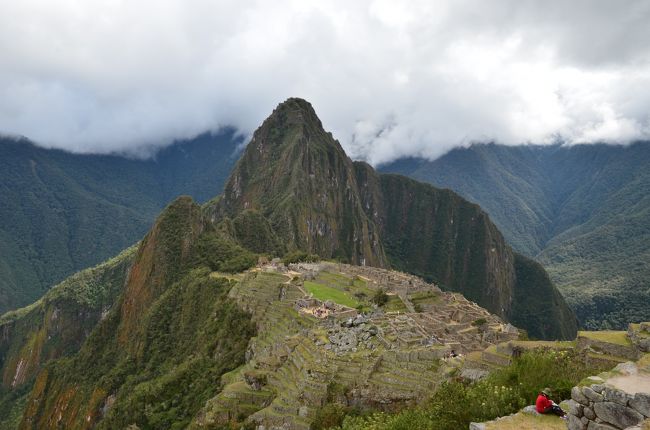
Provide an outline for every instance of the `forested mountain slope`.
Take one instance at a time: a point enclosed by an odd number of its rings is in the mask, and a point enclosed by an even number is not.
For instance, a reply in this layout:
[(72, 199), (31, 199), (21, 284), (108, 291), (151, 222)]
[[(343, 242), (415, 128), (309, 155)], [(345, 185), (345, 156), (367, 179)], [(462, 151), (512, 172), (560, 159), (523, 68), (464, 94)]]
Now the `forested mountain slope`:
[(491, 144), (453, 150), (436, 160), (405, 159), (380, 167), (382, 171), (402, 173), (437, 186), (452, 189), (485, 209), (514, 248), (542, 263), (576, 312), (583, 325), (590, 328), (624, 327), (626, 323), (650, 318), (650, 240), (650, 143), (642, 142), (627, 146), (610, 145), (542, 146), (506, 146)]
[(179, 142), (162, 150), (152, 159), (142, 160), (116, 155), (82, 155), (37, 147), (26, 140), (0, 139), (0, 277), (0, 313), (25, 305), (37, 299), (51, 286), (74, 272), (101, 262), (141, 239), (161, 209), (177, 196), (183, 194), (191, 195), (199, 201), (204, 201), (221, 192), (225, 180), (238, 154), (236, 148), (240, 142), (230, 130), (215, 135), (205, 134), (191, 140)]

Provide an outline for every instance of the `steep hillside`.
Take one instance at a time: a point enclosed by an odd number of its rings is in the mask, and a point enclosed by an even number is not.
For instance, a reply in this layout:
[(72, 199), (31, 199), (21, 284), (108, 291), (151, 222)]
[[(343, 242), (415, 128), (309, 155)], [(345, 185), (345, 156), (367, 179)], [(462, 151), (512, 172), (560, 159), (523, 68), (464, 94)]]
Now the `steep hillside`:
[(437, 160), (406, 159), (384, 166), (380, 170), (402, 173), (437, 186), (450, 188), (472, 201), (479, 203), (486, 210), (515, 249), (540, 261), (576, 311), (581, 323), (587, 327), (624, 327), (627, 322), (648, 319), (650, 314), (647, 280), (650, 276), (650, 267), (646, 264), (650, 255), (650, 193), (650, 143), (638, 143), (627, 147), (606, 145), (550, 146), (529, 146), (509, 147), (497, 145), (477, 145), (452, 151)]
[(188, 197), (178, 199), (167, 208), (139, 246), (125, 286), (117, 303), (97, 325), (78, 353), (70, 359), (56, 361), (41, 372), (35, 381), (19, 428), (88, 428), (99, 423), (99, 428), (126, 428), (129, 424), (137, 423), (145, 428), (168, 428), (186, 425), (205, 400), (218, 391), (220, 375), (243, 362), (246, 345), (254, 330), (246, 313), (238, 309), (226, 296), (232, 285), (228, 279), (211, 277), (209, 268), (195, 263), (202, 258), (199, 238), (208, 234), (200, 208)]
[[(257, 212), (269, 221), (269, 229), (291, 250), (298, 249), (352, 263), (396, 268), (422, 276), (451, 290), (460, 292), (489, 310), (509, 320), (527, 321), (511, 310), (524, 308), (524, 304), (514, 304), (513, 299), (528, 301), (528, 297), (514, 291), (529, 291), (528, 287), (516, 278), (514, 255), (495, 226), (477, 205), (471, 204), (452, 192), (439, 190), (403, 177), (379, 175), (367, 164), (352, 162), (331, 135), (323, 130), (321, 123), (310, 104), (300, 99), (290, 99), (280, 105), (255, 133), (227, 183), (222, 198), (210, 204), (208, 209), (213, 222), (235, 216), (245, 211)], [(542, 270), (528, 275), (528, 281), (536, 284), (539, 294), (556, 298), (539, 307), (553, 323), (546, 330), (532, 324), (522, 325), (535, 337), (572, 338), (576, 329), (574, 317)]]
[(246, 150), (236, 165), (225, 187), (223, 197), (215, 208), (215, 217), (234, 216), (245, 210), (259, 211), (269, 222), (276, 234), (284, 240), (290, 250), (301, 249), (329, 258), (338, 258), (358, 264), (383, 266), (387, 264), (376, 227), (371, 223), (362, 206), (352, 161), (348, 158), (338, 142), (324, 130), (311, 105), (301, 99), (289, 99), (275, 110), (256, 131)]
[(0, 318), (0, 373), (2, 377), (0, 391), (0, 428), (10, 428), (16, 425), (20, 418), (26, 399), (35, 377), (47, 362), (76, 353), (97, 323), (109, 312), (123, 288), (137, 247), (131, 247), (112, 259), (94, 268), (87, 269), (72, 276), (47, 292), (43, 298), (26, 308), (7, 313)]
[(180, 194), (189, 194), (201, 202), (219, 193), (234, 161), (237, 140), (229, 130), (219, 135), (202, 135), (190, 141), (179, 142), (159, 152), (153, 160), (138, 160), (117, 156), (77, 155), (55, 150), (39, 148), (24, 140), (0, 139), (0, 285), (0, 313), (25, 305), (37, 299), (51, 286), (74, 272), (101, 262), (141, 239), (158, 213), (167, 203)]
[[(459, 369), (455, 364), (444, 365), (439, 360), (457, 352), (470, 353), (519, 337), (518, 330), (497, 316), (522, 324), (532, 336), (566, 338), (575, 334), (575, 320), (541, 266), (513, 252), (482, 210), (454, 193), (394, 175), (378, 175), (368, 164), (352, 163), (339, 146), (322, 128), (310, 104), (301, 99), (290, 99), (279, 106), (259, 130), (229, 179), (224, 195), (200, 206), (187, 196), (178, 198), (164, 210), (137, 248), (100, 267), (58, 286), (42, 302), (3, 317), (2, 370), (9, 376), (0, 401), (0, 411), (6, 411), (9, 428), (36, 429), (191, 428), (213, 428), (233, 424), (283, 425), (303, 430), (336, 398), (365, 409), (391, 409), (421, 399)], [(312, 260), (314, 252), (337, 262), (283, 266), (268, 257), (301, 255)], [(59, 310), (49, 303), (64, 290), (77, 300)], [(390, 266), (425, 276), (431, 284), (410, 275), (381, 268)], [(443, 291), (438, 286), (468, 294), (470, 301), (459, 294)], [(67, 328), (74, 315), (81, 321), (74, 329)], [(544, 299), (530, 300), (531, 292), (544, 295)], [(485, 303), (488, 311), (470, 300)]]

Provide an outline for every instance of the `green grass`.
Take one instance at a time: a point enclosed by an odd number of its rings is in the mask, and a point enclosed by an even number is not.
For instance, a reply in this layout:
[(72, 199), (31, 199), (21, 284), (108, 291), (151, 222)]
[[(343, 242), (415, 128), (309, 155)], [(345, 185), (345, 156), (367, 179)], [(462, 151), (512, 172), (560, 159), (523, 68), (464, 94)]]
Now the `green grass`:
[(534, 415), (521, 412), (512, 416), (506, 417), (493, 422), (488, 423), (486, 426), (486, 430), (514, 430), (527, 429), (562, 430), (566, 429), (566, 422), (555, 415)]
[(430, 291), (421, 291), (423, 292), (418, 292), (410, 295), (409, 298), (411, 302), (415, 305), (417, 304), (421, 305), (428, 304), (434, 304), (440, 301), (440, 294), (436, 292)]
[(625, 331), (617, 331), (606, 330), (602, 331), (579, 331), (577, 336), (582, 336), (594, 340), (614, 344), (626, 346), (630, 346), (631, 342), (628, 338)]
[(512, 341), (511, 344), (525, 349), (556, 349), (558, 350), (571, 349), (575, 348), (575, 341)]
[(330, 300), (338, 304), (349, 307), (354, 308), (360, 304), (347, 293), (341, 290), (318, 283), (310, 281), (305, 281), (304, 284), (305, 289), (316, 298), (322, 301)]
[(383, 306), (384, 312), (406, 312), (407, 309), (400, 297), (396, 295), (389, 295), (388, 302)]

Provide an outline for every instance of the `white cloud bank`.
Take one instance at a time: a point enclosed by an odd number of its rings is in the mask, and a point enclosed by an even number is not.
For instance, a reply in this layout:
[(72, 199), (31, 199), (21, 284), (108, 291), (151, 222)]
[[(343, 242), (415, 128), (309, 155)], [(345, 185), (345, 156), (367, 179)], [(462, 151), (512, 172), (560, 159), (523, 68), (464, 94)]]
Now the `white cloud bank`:
[(434, 157), (457, 145), (492, 140), (507, 144), (552, 142), (561, 139), (571, 142), (625, 142), (650, 136), (650, 1), (636, 1), (505, 1), (334, 1), (82, 0), (0, 0), (0, 132), (24, 135), (44, 145), (82, 152), (134, 151), (232, 124), (245, 134), (252, 132), (279, 102), (291, 96), (306, 98), (351, 155), (376, 163), (407, 155)]

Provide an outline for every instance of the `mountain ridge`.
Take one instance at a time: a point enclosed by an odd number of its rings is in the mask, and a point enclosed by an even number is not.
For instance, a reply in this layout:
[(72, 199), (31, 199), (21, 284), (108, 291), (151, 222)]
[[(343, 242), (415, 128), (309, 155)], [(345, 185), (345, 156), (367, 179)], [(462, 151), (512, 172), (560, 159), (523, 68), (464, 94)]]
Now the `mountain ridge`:
[(488, 212), (515, 249), (530, 257), (534, 257), (545, 266), (578, 315), (583, 326), (591, 329), (606, 328), (624, 328), (628, 322), (649, 319), (650, 311), (641, 304), (647, 301), (647, 259), (650, 255), (648, 246), (650, 215), (648, 198), (650, 162), (650, 144), (645, 141), (625, 146), (599, 144), (566, 146), (540, 146), (534, 145), (510, 147), (496, 144), (477, 144), (467, 148), (455, 149), (434, 161), (419, 159), (405, 159), (380, 167), (381, 171), (395, 171), (443, 187), (453, 189), (471, 201), (477, 202)]
[[(374, 397), (362, 389), (350, 393), (373, 404), (391, 399), (397, 402), (413, 398), (413, 389), (425, 392), (438, 378), (438, 368), (430, 363), (457, 348), (488, 346), (500, 340), (516, 338), (519, 333), (496, 315), (503, 315), (529, 329), (531, 336), (567, 338), (575, 335), (575, 319), (539, 265), (512, 251), (486, 213), (454, 193), (396, 175), (379, 175), (368, 164), (352, 162), (318, 124), (318, 133), (304, 134), (303, 126), (274, 120), (296, 107), (294, 98), (280, 105), (271, 117), (272, 127), (256, 136), (273, 136), (287, 144), (275, 146), (264, 156), (287, 162), (255, 167), (259, 141), (249, 145), (228, 182), (225, 195), (200, 206), (185, 195), (168, 204), (137, 248), (93, 272), (100, 285), (108, 281), (110, 294), (95, 303), (74, 299), (72, 315), (88, 314), (92, 330), (78, 330), (68, 348), (57, 348), (56, 355), (32, 357), (30, 371), (0, 392), (0, 409), (22, 414), (18, 428), (126, 428), (134, 423), (145, 428), (196, 427), (213, 420), (231, 394), (249, 396), (242, 416), (276, 425), (288, 419), (304, 430), (314, 410), (295, 409), (286, 402), (313, 403), (297, 395), (301, 390), (323, 400), (328, 381), (313, 381), (319, 375), (351, 373), (350, 384), (359, 377), (382, 389)], [(8, 315), (0, 323), (0, 365), (10, 381), (14, 381), (37, 344), (49, 348), (60, 329), (75, 323), (51, 301), (66, 286), (53, 289), (40, 304)], [(463, 292), (494, 309), (495, 316), (464, 298), (409, 276), (366, 266), (348, 266), (346, 276), (332, 262), (324, 272), (305, 266), (299, 276), (262, 262), (270, 255), (259, 255), (251, 250), (264, 254), (270, 250), (290, 257), (292, 251), (319, 252), (326, 259), (358, 261), (381, 249), (385, 258), (376, 262), (448, 281), (443, 287)], [(319, 326), (316, 306), (324, 306), (333, 293), (348, 305), (332, 304), (341, 315), (364, 319), (364, 309), (374, 305), (375, 328), (339, 322), (328, 336), (327, 325)], [(396, 389), (385, 385), (404, 359), (412, 361), (407, 380)], [(367, 355), (357, 372), (346, 368), (351, 361), (339, 354), (356, 353), (352, 341)], [(351, 237), (355, 243), (342, 250), (321, 246), (329, 237), (327, 231), (342, 242)], [(93, 285), (82, 276), (68, 284), (75, 298), (86, 294), (73, 293)], [(312, 353), (323, 354), (333, 368), (306, 360)], [(301, 388), (283, 385), (287, 375), (295, 375)], [(547, 296), (549, 300), (530, 300), (530, 291)], [(328, 187), (317, 190), (309, 184), (320, 179)], [(271, 178), (290, 179), (267, 189)], [(406, 349), (402, 352), (390, 350), (391, 341)], [(255, 325), (260, 317), (269, 317), (268, 325)], [(277, 387), (272, 391), (255, 387), (268, 384)], [(261, 267), (242, 273), (262, 260)], [(307, 102), (299, 101), (298, 109), (306, 109)], [(291, 144), (293, 138), (300, 142), (299, 149)], [(367, 246), (375, 236), (380, 243)]]
[(191, 140), (178, 142), (158, 152), (155, 158), (144, 160), (130, 159), (115, 155), (85, 155), (38, 147), (27, 140), (0, 139), (0, 219), (4, 220), (0, 228), (0, 313), (28, 304), (39, 298), (47, 289), (75, 272), (100, 263), (141, 239), (157, 216), (170, 200), (181, 194), (190, 194), (199, 201), (204, 201), (219, 193), (234, 161), (240, 141), (232, 129), (215, 134), (205, 134)]
[(324, 130), (311, 105), (306, 100), (291, 98), (279, 105), (256, 132), (235, 167), (225, 187), (223, 197), (208, 207), (213, 222), (246, 210), (260, 210), (263, 216), (268, 216), (271, 228), (284, 240), (289, 250), (299, 249), (317, 254), (324, 258), (338, 258), (348, 262), (386, 267), (394, 265), (401, 270), (416, 274), (462, 293), (499, 316), (515, 321), (530, 331), (532, 336), (570, 338), (577, 329), (571, 313), (548, 279), (538, 285), (539, 294), (546, 294), (554, 299), (546, 303), (547, 318), (559, 321), (545, 325), (551, 331), (539, 331), (538, 316), (531, 307), (519, 304), (520, 315), (511, 315), (513, 296), (526, 301), (526, 294), (515, 295), (515, 288), (523, 290), (527, 287), (517, 283), (515, 261), (523, 262), (526, 257), (514, 255), (498, 230), (479, 206), (467, 202), (453, 192), (437, 189), (404, 177), (377, 174), (368, 164), (352, 162), (335, 139)]

